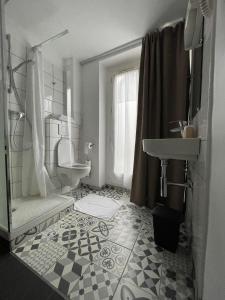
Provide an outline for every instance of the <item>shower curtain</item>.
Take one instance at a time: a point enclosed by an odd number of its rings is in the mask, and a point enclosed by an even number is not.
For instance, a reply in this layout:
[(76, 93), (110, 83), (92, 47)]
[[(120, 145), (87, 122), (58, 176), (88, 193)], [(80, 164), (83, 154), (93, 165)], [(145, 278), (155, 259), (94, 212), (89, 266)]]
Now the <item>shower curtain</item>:
[[(135, 153), (133, 177), (131, 195), (131, 201), (141, 206), (146, 206), (153, 209), (157, 202), (162, 201), (169, 207), (179, 210), (183, 210), (184, 206), (183, 198), (184, 192), (183, 188), (172, 186), (168, 187), (168, 199), (160, 199), (160, 160), (150, 156), (143, 152), (142, 139), (180, 137), (180, 135), (172, 134), (169, 130), (169, 122), (179, 120), (187, 120), (188, 113), (190, 77), (189, 64), (189, 52), (184, 50), (184, 23), (182, 22), (173, 27), (168, 27), (163, 30), (147, 34), (143, 40), (142, 48), (140, 72), (139, 84), (138, 107)], [(168, 181), (182, 183), (184, 182), (184, 161), (170, 160), (168, 168)]]
[(42, 54), (39, 48), (33, 48), (29, 54), (29, 59), (33, 61), (27, 65), (27, 78), (26, 91), (25, 108), (26, 118), (24, 127), (23, 148), (24, 148), (23, 153), (22, 182), (22, 193), (24, 197), (36, 195), (40, 195), (42, 197), (46, 197), (54, 188), (44, 164), (45, 160), (45, 145), (44, 122), (44, 92), (43, 69), (43, 63)]

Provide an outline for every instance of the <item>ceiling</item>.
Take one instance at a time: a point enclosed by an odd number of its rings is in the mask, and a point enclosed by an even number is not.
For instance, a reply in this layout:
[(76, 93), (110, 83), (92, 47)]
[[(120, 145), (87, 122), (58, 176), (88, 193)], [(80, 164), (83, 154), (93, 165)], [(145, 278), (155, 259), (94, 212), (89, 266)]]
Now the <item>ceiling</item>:
[(113, 67), (113, 68), (117, 66), (121, 66), (121, 64), (129, 64), (129, 62), (140, 61), (141, 53), (141, 46), (137, 46), (137, 47), (124, 51), (123, 52), (116, 55), (111, 56), (106, 58), (106, 59), (101, 60), (101, 63), (104, 67), (109, 68)]
[(7, 5), (6, 12), (6, 18), (11, 20), (26, 33), (26, 37), (32, 45), (40, 42), (65, 29), (69, 29), (69, 34), (49, 44), (44, 47), (54, 47), (54, 49), (60, 57), (66, 57), (73, 56), (80, 60), (89, 58), (143, 36), (147, 31), (172, 20), (175, 20), (185, 15), (187, 0), (62, 0), (10, 0)]

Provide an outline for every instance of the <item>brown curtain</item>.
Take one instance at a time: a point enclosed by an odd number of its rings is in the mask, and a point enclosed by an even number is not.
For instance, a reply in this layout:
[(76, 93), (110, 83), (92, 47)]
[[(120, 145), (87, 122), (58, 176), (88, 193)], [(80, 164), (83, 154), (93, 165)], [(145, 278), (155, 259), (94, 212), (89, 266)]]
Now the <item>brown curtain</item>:
[[(160, 160), (152, 157), (143, 152), (142, 140), (149, 138), (158, 138), (179, 137), (179, 134), (170, 133), (169, 121), (178, 120), (187, 120), (190, 76), (189, 71), (189, 56), (188, 52), (184, 50), (184, 25), (182, 21), (174, 27), (169, 27), (160, 32), (159, 31), (147, 34), (143, 40), (142, 49), (140, 71), (138, 105), (137, 127), (133, 177), (131, 196), (131, 201), (138, 205), (153, 208), (160, 199)], [(168, 189), (168, 198), (163, 200), (167, 206), (179, 210), (183, 210), (183, 196), (184, 192), (183, 188), (170, 186)], [(184, 161), (169, 160), (168, 170), (168, 180), (180, 183), (184, 182)], [(173, 127), (179, 125), (173, 123)]]

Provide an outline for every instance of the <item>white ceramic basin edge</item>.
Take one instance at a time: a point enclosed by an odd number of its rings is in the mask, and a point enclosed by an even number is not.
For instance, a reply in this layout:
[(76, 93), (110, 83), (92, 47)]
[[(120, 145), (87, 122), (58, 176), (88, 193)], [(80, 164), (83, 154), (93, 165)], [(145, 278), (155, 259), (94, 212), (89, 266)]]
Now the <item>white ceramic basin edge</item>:
[(171, 138), (167, 139), (144, 139), (143, 142), (143, 151), (147, 153), (147, 154), (160, 159), (172, 159), (183, 160), (196, 161), (200, 152), (200, 138)]

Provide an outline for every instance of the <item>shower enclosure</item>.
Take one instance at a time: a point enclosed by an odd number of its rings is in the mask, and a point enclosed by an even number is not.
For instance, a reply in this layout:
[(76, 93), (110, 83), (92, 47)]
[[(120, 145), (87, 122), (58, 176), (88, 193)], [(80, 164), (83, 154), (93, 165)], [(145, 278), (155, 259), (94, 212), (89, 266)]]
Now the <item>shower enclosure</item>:
[(9, 210), (10, 212), (10, 192), (8, 179), (9, 169), (8, 161), (9, 153), (8, 143), (7, 136), (7, 125), (6, 118), (7, 114), (6, 89), (6, 77), (5, 50), (4, 52), (5, 47), (4, 32), (5, 32), (4, 13), (4, 1), (0, 0), (0, 108), (1, 106), (0, 113), (0, 238), (8, 239), (10, 228), (11, 226)]
[[(16, 247), (34, 235), (60, 219), (63, 215), (71, 211), (73, 207), (73, 197), (62, 194), (62, 189), (57, 177), (57, 162), (55, 158), (57, 151), (57, 142), (64, 136), (71, 138), (71, 130), (72, 126), (71, 116), (66, 113), (72, 109), (66, 106), (64, 94), (65, 84), (63, 76), (63, 69), (45, 61), (40, 46), (69, 32), (66, 30), (33, 47), (27, 42), (19, 38), (21, 33), (14, 24), (12, 25), (9, 20), (10, 12), (12, 12), (14, 3), (10, 1), (0, 0), (1, 21), (0, 26), (1, 49), (0, 66), (1, 91), (0, 98), (1, 105), (0, 116), (0, 211), (0, 236), (9, 241), (12, 248)], [(49, 108), (54, 105), (54, 110)]]

